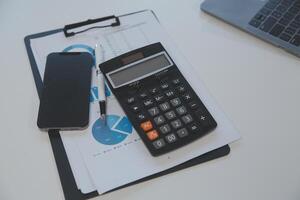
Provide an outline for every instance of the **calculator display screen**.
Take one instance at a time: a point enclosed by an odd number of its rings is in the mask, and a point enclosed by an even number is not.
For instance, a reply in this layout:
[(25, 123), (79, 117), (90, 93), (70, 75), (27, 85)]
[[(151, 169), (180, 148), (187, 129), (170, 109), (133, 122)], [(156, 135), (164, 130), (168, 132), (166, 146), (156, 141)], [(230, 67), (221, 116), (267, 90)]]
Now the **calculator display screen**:
[(159, 71), (172, 65), (171, 61), (164, 52), (148, 57), (134, 63), (128, 65), (119, 69), (108, 74), (109, 79), (110, 79), (114, 86), (114, 87), (118, 87), (143, 78)]

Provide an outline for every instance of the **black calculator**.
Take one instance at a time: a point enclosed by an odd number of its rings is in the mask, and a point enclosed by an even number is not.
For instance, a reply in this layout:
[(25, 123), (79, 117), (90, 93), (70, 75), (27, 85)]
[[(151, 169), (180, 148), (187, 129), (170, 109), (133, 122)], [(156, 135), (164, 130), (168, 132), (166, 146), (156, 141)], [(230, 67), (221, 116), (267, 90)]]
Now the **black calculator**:
[(216, 122), (179, 70), (176, 65), (162, 45), (161, 43), (155, 43), (129, 52), (100, 64), (100, 69), (104, 75), (111, 89), (133, 126), (152, 155), (157, 156), (176, 149), (193, 141), (199, 138), (213, 130), (217, 126)]

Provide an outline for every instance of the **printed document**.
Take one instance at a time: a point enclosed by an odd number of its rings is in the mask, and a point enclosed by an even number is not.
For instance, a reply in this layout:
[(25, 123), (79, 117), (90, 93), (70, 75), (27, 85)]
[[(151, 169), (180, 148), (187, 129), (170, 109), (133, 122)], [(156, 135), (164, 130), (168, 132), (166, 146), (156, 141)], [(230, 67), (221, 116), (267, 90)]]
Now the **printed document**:
[(185, 77), (218, 123), (217, 128), (207, 135), (183, 147), (171, 152), (158, 157), (153, 157), (148, 151), (129, 121), (119, 104), (115, 96), (111, 93), (110, 88), (106, 87), (107, 104), (107, 124), (105, 125), (103, 121), (99, 119), (99, 111), (95, 68), (93, 68), (93, 74), (90, 99), (90, 122), (88, 128), (82, 131), (62, 131), (61, 134), (78, 188), (84, 193), (92, 191), (96, 189), (100, 194), (129, 183), (170, 168), (239, 139), (239, 135), (232, 124), (224, 114), (210, 95), (191, 64), (189, 64), (176, 47), (157, 20), (152, 12), (149, 11), (120, 17), (121, 26), (112, 28), (96, 29), (66, 39), (62, 32), (33, 40), (31, 42), (41, 76), (43, 76), (47, 55), (52, 52), (59, 51), (85, 51), (89, 52), (93, 55), (93, 49), (96, 43), (100, 43), (104, 51), (104, 61), (108, 60), (122, 54), (140, 47), (157, 42), (161, 42)]

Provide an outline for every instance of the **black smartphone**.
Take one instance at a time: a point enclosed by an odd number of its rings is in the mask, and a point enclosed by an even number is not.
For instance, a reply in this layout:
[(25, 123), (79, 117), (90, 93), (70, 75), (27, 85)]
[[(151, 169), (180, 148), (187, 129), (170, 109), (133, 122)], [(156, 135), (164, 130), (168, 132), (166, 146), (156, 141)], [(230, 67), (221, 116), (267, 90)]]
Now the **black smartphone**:
[(48, 55), (47, 58), (43, 82), (43, 89), (41, 97), (37, 122), (37, 126), (41, 129), (46, 130), (54, 129), (63, 130), (67, 130), (82, 129), (89, 125), (89, 98), (91, 83), (91, 78), (92, 68), (94, 64), (94, 60), (91, 54), (84, 52), (56, 52)]

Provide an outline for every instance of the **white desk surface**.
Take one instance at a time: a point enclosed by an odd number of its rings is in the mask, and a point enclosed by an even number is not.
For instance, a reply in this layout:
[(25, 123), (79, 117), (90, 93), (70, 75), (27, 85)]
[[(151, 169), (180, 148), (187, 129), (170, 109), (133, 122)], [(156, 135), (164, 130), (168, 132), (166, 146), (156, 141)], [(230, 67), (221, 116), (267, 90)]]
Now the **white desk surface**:
[(201, 12), (199, 7), (201, 0), (106, 0), (70, 1), (52, 0), (48, 1), (28, 0), (0, 0), (0, 89), (1, 93), (0, 104), (1, 137), (0, 142), (0, 200), (29, 200), (38, 199), (49, 200), (64, 199), (48, 136), (37, 129), (36, 122), (39, 102), (23, 40), (25, 35), (61, 27), (65, 24), (89, 18), (95, 18), (112, 14), (120, 14), (145, 9), (153, 9), (166, 29), (181, 51), (197, 69), (199, 74), (213, 95), (240, 132), (242, 139), (231, 145), (231, 152), (229, 156), (196, 166), (99, 197), (94, 199), (121, 199), (125, 200), (156, 199), (168, 199), (247, 200), (260, 199), (265, 200), (300, 199), (300, 135), (299, 130), (300, 114), (300, 59), (255, 38)]

